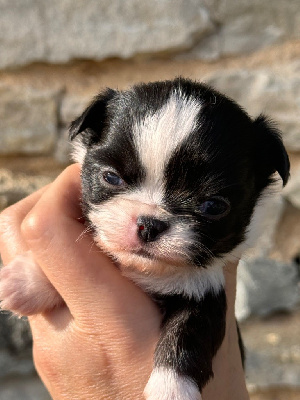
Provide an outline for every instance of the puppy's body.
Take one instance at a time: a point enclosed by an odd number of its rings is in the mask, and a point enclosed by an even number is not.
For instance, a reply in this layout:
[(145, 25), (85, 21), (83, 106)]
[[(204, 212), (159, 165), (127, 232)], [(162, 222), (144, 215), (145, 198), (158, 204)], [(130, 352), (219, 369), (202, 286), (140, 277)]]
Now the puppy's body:
[[(278, 133), (262, 116), (254, 121), (233, 102), (210, 88), (188, 80), (177, 80), (138, 85), (125, 92), (108, 90), (100, 94), (81, 116), (71, 126), (70, 135), (74, 143), (75, 160), (82, 164), (83, 206), (84, 215), (94, 232), (95, 240), (101, 248), (113, 257), (124, 274), (137, 283), (157, 301), (164, 314), (161, 336), (154, 355), (154, 369), (145, 390), (147, 400), (201, 399), (201, 391), (212, 376), (212, 360), (222, 342), (225, 332), (226, 304), (223, 267), (228, 261), (238, 258), (250, 242), (256, 220), (255, 213), (266, 189), (273, 183), (274, 172), (278, 172), (285, 185), (289, 172), (289, 161)], [(5, 306), (14, 309), (5, 299), (2, 282), (2, 296)]]

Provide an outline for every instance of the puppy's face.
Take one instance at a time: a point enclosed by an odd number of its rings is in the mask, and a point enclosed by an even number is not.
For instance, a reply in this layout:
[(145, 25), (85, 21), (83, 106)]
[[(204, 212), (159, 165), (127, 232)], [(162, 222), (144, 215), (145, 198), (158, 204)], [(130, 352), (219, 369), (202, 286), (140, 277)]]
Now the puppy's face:
[(124, 267), (152, 275), (160, 276), (188, 268), (207, 268), (217, 259), (231, 253), (245, 239), (253, 211), (262, 192), (271, 182), (271, 177), (277, 170), (285, 183), (288, 177), (289, 162), (278, 133), (261, 117), (254, 122), (233, 102), (208, 87), (186, 80), (178, 79), (173, 81), (139, 85), (125, 92), (107, 91), (98, 96), (88, 109), (71, 125), (71, 137), (74, 141), (75, 159), (82, 164), (83, 202), (84, 212), (94, 231), (96, 242)]

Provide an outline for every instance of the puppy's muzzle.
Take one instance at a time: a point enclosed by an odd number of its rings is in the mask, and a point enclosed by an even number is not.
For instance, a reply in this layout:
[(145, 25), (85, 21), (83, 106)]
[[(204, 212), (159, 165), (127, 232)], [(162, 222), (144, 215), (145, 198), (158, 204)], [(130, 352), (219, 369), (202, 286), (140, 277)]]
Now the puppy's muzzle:
[(164, 232), (168, 230), (169, 226), (169, 223), (160, 220), (149, 216), (141, 216), (137, 218), (138, 233), (138, 237), (144, 242), (151, 242), (157, 240)]

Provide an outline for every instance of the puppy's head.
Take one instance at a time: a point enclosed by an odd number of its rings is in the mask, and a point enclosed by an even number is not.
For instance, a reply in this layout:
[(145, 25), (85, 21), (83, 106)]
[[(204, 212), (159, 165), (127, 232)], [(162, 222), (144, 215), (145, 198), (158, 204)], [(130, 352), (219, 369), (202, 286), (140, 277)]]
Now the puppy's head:
[(78, 119), (73, 122), (70, 129), (70, 136), (74, 143), (74, 159), (82, 164), (83, 204), (85, 215), (93, 228), (96, 242), (125, 268), (132, 269), (149, 275), (160, 276), (189, 268), (206, 268), (213, 264), (215, 260), (232, 253), (246, 238), (253, 211), (264, 190), (273, 182), (275, 173), (280, 176), (285, 186), (289, 175), (289, 161), (278, 131), (262, 116), (253, 121), (237, 104), (207, 86), (184, 79), (138, 85), (127, 91), (107, 90), (100, 94)]

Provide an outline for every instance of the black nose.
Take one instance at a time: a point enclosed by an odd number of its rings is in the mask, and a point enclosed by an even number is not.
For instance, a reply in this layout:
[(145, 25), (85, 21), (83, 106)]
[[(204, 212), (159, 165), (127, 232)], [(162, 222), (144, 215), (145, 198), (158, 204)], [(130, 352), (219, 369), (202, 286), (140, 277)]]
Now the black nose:
[(138, 231), (138, 235), (142, 241), (147, 242), (155, 241), (159, 236), (159, 235), (165, 231), (169, 228), (169, 224), (167, 222), (159, 220), (149, 216), (140, 216), (137, 220)]

